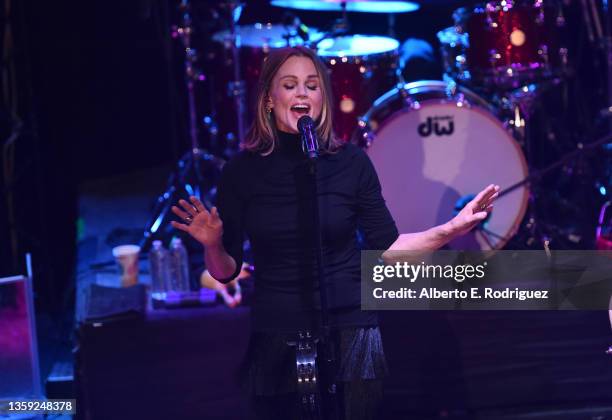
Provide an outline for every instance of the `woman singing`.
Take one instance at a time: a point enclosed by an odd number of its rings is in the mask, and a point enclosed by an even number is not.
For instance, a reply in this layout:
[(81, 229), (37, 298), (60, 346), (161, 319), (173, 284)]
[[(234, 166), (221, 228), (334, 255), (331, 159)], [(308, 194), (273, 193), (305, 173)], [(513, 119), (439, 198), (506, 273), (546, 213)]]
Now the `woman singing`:
[[(182, 200), (172, 210), (183, 222), (173, 222), (173, 226), (188, 233), (204, 246), (206, 265), (212, 276), (223, 282), (231, 281), (241, 270), (243, 239), (250, 239), (256, 269), (255, 292), (252, 310), (252, 332), (243, 371), (243, 378), (250, 395), (255, 418), (268, 420), (300, 418), (296, 395), (296, 370), (295, 349), (287, 344), (299, 330), (317, 331), (320, 326), (320, 311), (316, 256), (316, 233), (313, 228), (314, 205), (318, 204), (322, 249), (323, 272), (326, 283), (332, 339), (337, 349), (337, 380), (343, 416), (347, 419), (373, 419), (382, 395), (382, 379), (387, 373), (376, 312), (360, 311), (360, 248), (357, 231), (370, 249), (391, 250), (435, 250), (456, 237), (470, 230), (487, 216), (500, 187), (491, 185), (482, 191), (451, 221), (423, 232), (399, 234), (381, 194), (381, 188), (374, 168), (364, 151), (351, 144), (341, 144), (334, 137), (332, 127), (332, 102), (329, 76), (324, 65), (312, 50), (302, 47), (272, 50), (263, 65), (256, 102), (255, 120), (241, 152), (225, 165), (218, 189), (217, 206), (208, 211), (198, 199)], [(320, 150), (317, 162), (317, 197), (313, 196), (312, 182), (297, 125), (298, 120), (306, 114), (315, 121)]]

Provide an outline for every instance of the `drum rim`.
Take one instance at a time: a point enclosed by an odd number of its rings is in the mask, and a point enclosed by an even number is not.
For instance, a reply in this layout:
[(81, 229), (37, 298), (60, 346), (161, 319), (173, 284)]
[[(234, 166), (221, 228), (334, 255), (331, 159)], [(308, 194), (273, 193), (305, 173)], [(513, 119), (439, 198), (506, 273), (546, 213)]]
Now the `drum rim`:
[[(384, 0), (375, 2), (381, 5), (385, 4), (397, 6), (395, 10), (387, 10), (372, 8), (357, 10), (353, 9), (349, 5), (347, 12), (364, 13), (383, 13), (387, 14), (392, 13), (407, 13), (416, 11), (420, 9), (420, 6), (417, 2), (411, 1)], [(308, 0), (273, 0), (269, 3), (275, 7), (303, 10), (313, 10), (323, 12), (341, 12), (342, 10), (339, 5), (339, 3), (329, 2), (331, 8), (323, 8), (317, 9), (312, 7), (312, 1)]]
[[(516, 138), (503, 124), (497, 117), (497, 113), (494, 107), (483, 98), (464, 86), (457, 85), (456, 88), (459, 93), (465, 94), (469, 102), (472, 98), (477, 99), (476, 103), (472, 102), (466, 108), (477, 112), (504, 130), (511, 139), (511, 143), (517, 153), (522, 171), (523, 180), (529, 175), (529, 169), (525, 155)], [(377, 129), (370, 127), (369, 122), (373, 114), (396, 99), (401, 93), (400, 87), (396, 87), (387, 92), (376, 100), (366, 114), (360, 118), (360, 127), (362, 120), (364, 125), (362, 129), (370, 139), (363, 149), (367, 150), (376, 140), (376, 133), (385, 125), (382, 121)], [(523, 192), (520, 201), (520, 206), (516, 217), (510, 224), (504, 237), (499, 240), (491, 250), (503, 249), (506, 245), (516, 234), (526, 214), (530, 192), (529, 184), (524, 184), (522, 188)], [(443, 91), (448, 88), (449, 83), (437, 80), (425, 80), (407, 83), (403, 87), (407, 95), (414, 95), (430, 91)], [(400, 115), (414, 111), (408, 106), (404, 105), (399, 109), (389, 114), (383, 121), (389, 121), (396, 118)], [(418, 102), (422, 104), (426, 104), (434, 101), (438, 104), (452, 103), (452, 98), (441, 102), (436, 99), (425, 99)]]
[[(353, 35), (345, 35), (333, 38), (327, 38), (318, 42), (316, 50), (319, 57), (324, 60), (328, 61), (332, 59), (345, 58), (349, 61), (357, 59), (360, 59), (365, 61), (371, 59), (371, 57), (377, 57), (387, 55), (397, 55), (400, 44), (398, 40), (394, 38), (385, 36), (360, 34), (355, 34)], [(348, 38), (356, 38), (354, 37), (368, 38), (370, 39), (375, 38), (391, 40), (395, 43), (395, 47), (381, 51), (373, 52), (365, 54), (354, 54), (350, 55), (344, 54), (336, 54), (334, 55), (322, 53), (318, 43), (329, 39)]]
[[(443, 91), (452, 87), (453, 82), (447, 82), (440, 80), (422, 80), (406, 83), (403, 85), (397, 86), (386, 92), (376, 99), (368, 111), (359, 118), (366, 126), (374, 113), (392, 101), (396, 99), (398, 95), (417, 95), (421, 93), (438, 89)], [(466, 86), (455, 84), (455, 88), (461, 93), (465, 95), (468, 99), (469, 107), (478, 106), (488, 111), (494, 115), (497, 115), (497, 112), (491, 104)], [(472, 98), (477, 100), (472, 102)], [(449, 97), (449, 101), (453, 100)]]

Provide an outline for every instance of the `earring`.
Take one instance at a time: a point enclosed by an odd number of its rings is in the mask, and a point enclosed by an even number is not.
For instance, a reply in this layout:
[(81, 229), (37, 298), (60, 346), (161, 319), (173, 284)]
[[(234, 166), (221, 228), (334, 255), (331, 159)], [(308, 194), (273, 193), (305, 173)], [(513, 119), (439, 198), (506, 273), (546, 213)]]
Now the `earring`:
[(272, 102), (271, 98), (268, 98), (267, 102), (265, 108), (266, 106), (266, 111), (269, 115), (272, 111)]

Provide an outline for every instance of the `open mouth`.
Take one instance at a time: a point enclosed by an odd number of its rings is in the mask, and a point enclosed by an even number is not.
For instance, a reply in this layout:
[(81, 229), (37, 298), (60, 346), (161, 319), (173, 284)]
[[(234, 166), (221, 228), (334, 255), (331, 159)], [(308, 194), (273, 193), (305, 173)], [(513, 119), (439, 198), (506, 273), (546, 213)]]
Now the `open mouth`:
[(291, 106), (290, 110), (291, 109), (294, 112), (300, 115), (306, 115), (308, 114), (310, 110), (310, 106), (306, 104), (298, 104)]

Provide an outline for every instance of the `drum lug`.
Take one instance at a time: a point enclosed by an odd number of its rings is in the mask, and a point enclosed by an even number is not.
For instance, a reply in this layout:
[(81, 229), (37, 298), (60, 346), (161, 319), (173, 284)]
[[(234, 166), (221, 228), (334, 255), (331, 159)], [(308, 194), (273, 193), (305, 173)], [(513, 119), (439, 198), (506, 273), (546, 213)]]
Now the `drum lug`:
[(404, 83), (398, 83), (396, 86), (398, 93), (404, 100), (409, 97), (409, 94), (407, 89), (405, 88), (406, 84)]
[(462, 93), (458, 93), (455, 97), (455, 102), (457, 107), (462, 108), (462, 107), (466, 108), (470, 108), (471, 106), (470, 102), (466, 99), (464, 94)]
[(535, 20), (536, 24), (540, 26), (544, 24), (545, 20), (544, 9), (542, 8), (540, 8), (540, 10)]
[(565, 27), (566, 21), (563, 10), (563, 8), (560, 4), (558, 8), (558, 12), (557, 16), (555, 20), (556, 26), (559, 28)]
[(241, 80), (242, 81), (237, 81), (228, 83), (227, 92), (228, 97), (234, 98), (235, 97), (242, 97), (245, 95), (246, 91), (246, 87), (245, 82)]
[(216, 138), (219, 132), (218, 126), (214, 119), (211, 116), (207, 115), (202, 118), (202, 123), (206, 131), (212, 138)]
[(460, 74), (464, 74), (467, 70), (466, 66), (467, 62), (465, 54), (458, 54), (455, 58), (456, 63), (458, 68), (460, 72)]
[(404, 98), (404, 105), (411, 110), (416, 110), (420, 109), (421, 106), (419, 101), (414, 99), (411, 97), (408, 97)]
[(457, 91), (457, 84), (453, 79), (449, 79), (446, 85), (445, 92), (448, 98), (451, 99), (454, 97)]
[(486, 11), (486, 20), (485, 20), (487, 27), (487, 29), (492, 30), (498, 28), (498, 23), (492, 18), (490, 13), (495, 10), (495, 6), (491, 4), (487, 4)]
[(487, 24), (488, 29), (492, 30), (498, 27), (497, 21), (496, 23), (490, 16), (487, 16), (486, 22)]
[(401, 83), (397, 83), (396, 89), (398, 93), (402, 99), (403, 106), (413, 110), (421, 108), (419, 102), (411, 97), (408, 91), (405, 87), (406, 85)]
[(356, 139), (357, 144), (363, 147), (368, 148), (370, 147), (375, 138), (375, 135), (370, 125), (366, 119), (359, 119), (358, 124), (359, 129), (358, 130), (358, 136)]
[(502, 57), (496, 49), (491, 49), (489, 52), (489, 61), (492, 67), (495, 68), (498, 60)]
[(514, 132), (518, 138), (519, 142), (521, 146), (525, 146), (525, 119), (524, 119), (519, 105), (515, 105), (514, 110), (514, 117), (508, 121), (512, 127)]
[(548, 68), (549, 62), (548, 47), (546, 44), (542, 44), (538, 49), (538, 55), (543, 58), (541, 59), (544, 61), (544, 65)]
[(564, 70), (567, 68), (568, 62), (568, 49), (564, 47), (563, 47), (559, 49), (559, 55), (561, 59), (562, 67), (563, 71)]
[(445, 93), (449, 101), (455, 102), (457, 107), (464, 107), (468, 108), (472, 106), (470, 103), (462, 92), (458, 91), (458, 87), (456, 82), (452, 79), (448, 79), (446, 84)]

